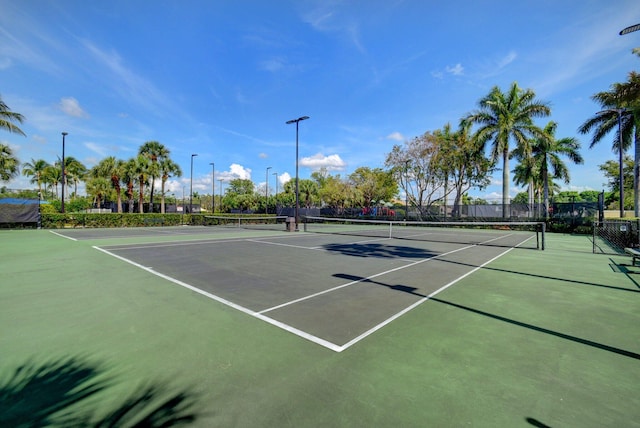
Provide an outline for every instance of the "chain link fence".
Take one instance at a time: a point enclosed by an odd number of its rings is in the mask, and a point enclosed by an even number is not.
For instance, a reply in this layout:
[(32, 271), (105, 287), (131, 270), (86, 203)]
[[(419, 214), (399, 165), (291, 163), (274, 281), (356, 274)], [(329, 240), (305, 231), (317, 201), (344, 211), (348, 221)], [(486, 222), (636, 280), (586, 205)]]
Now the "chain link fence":
[(594, 223), (593, 232), (593, 252), (601, 254), (624, 254), (624, 248), (630, 247), (635, 248), (640, 247), (640, 219), (630, 220), (624, 220), (613, 219)]

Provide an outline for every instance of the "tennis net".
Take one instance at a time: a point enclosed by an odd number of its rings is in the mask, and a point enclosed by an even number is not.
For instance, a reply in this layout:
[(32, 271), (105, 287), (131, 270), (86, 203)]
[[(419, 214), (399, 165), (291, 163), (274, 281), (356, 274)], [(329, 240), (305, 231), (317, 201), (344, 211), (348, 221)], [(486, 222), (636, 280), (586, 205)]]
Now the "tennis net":
[(233, 216), (204, 216), (203, 226), (210, 226), (250, 229), (279, 230), (285, 230), (287, 216), (249, 216), (245, 217)]
[(468, 222), (388, 221), (319, 217), (303, 216), (304, 232), (357, 236), (385, 239), (402, 239), (491, 246), (510, 247), (520, 247), (544, 250), (544, 244), (545, 224), (540, 222)]

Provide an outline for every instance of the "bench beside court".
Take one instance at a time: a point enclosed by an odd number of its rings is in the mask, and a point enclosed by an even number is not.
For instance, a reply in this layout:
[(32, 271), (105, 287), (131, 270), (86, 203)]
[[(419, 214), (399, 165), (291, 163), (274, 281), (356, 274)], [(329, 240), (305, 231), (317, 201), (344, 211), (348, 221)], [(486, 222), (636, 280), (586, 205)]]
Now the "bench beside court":
[(628, 247), (624, 249), (625, 253), (626, 253), (632, 257), (632, 265), (635, 266), (636, 266), (636, 260), (640, 259), (640, 250)]

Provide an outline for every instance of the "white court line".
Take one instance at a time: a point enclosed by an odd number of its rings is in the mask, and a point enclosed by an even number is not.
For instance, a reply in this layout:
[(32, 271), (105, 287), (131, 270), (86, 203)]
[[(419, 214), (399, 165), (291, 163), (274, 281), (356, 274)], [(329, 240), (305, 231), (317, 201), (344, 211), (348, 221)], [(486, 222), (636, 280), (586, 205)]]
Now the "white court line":
[(370, 329), (343, 345), (341, 347), (340, 352), (352, 346), (378, 330), (382, 328), (401, 316), (407, 313), (413, 309), (419, 306), (434, 296), (445, 290), (456, 283), (482, 268), (488, 264), (496, 260), (514, 249), (515, 247), (506, 249), (505, 251), (479, 266), (464, 274), (431, 293), (417, 302), (401, 311)]
[(67, 236), (50, 230), (49, 232), (60, 237), (61, 237), (74, 241), (78, 241), (78, 239)]
[(306, 300), (350, 286), (362, 282), (397, 271), (407, 268), (429, 261), (460, 251), (476, 246), (472, 245), (470, 246), (464, 247), (445, 253), (440, 254), (436, 256), (419, 260), (406, 265), (401, 266), (354, 281), (329, 289), (297, 299), (260, 311), (261, 314), (285, 307)]

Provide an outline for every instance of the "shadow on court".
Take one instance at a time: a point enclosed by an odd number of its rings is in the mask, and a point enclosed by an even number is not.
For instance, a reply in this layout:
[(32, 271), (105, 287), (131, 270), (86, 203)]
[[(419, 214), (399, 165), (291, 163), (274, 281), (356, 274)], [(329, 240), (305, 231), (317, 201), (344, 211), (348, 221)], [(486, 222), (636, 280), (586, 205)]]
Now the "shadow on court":
[(359, 277), (354, 275), (344, 274), (334, 274), (335, 277), (352, 281), (356, 281), (378, 285), (394, 290), (429, 299), (431, 301), (443, 304), (472, 313), (515, 325), (578, 343), (614, 353), (635, 359), (640, 359), (640, 354), (630, 351), (610, 346), (589, 340), (548, 329), (501, 316), (452, 302), (418, 293), (416, 288), (398, 284), (393, 285), (367, 278)]
[(420, 259), (430, 258), (439, 254), (437, 253), (418, 248), (412, 247), (392, 245), (376, 243), (347, 243), (343, 244), (337, 243), (332, 243), (321, 246), (327, 251), (348, 256), (363, 257), (398, 258), (402, 258), (411, 259), (411, 258)]
[(103, 415), (96, 415), (96, 398), (114, 384), (105, 378), (105, 369), (82, 358), (69, 357), (45, 362), (38, 364), (30, 361), (16, 368), (12, 375), (0, 379), (0, 426), (42, 427), (46, 426), (103, 427), (128, 426), (149, 427), (160, 427), (184, 425), (194, 422), (198, 415), (191, 410), (195, 403), (194, 395), (186, 391), (182, 391), (172, 394), (168, 385), (159, 383), (149, 383), (140, 387)]

